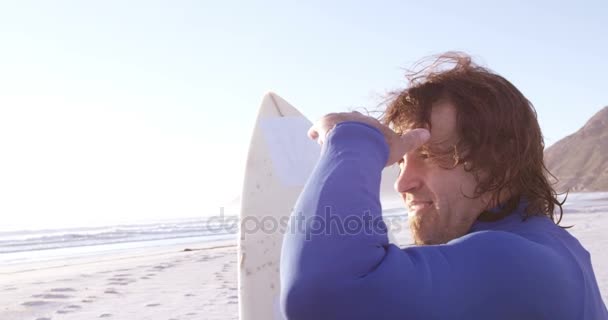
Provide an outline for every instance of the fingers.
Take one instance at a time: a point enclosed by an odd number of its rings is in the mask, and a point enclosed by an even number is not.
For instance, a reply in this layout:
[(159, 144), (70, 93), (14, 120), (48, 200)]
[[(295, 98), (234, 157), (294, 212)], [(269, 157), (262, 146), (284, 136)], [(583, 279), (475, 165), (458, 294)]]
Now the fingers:
[(344, 113), (330, 113), (325, 115), (310, 128), (307, 133), (308, 137), (313, 140), (317, 141), (318, 144), (322, 145), (327, 134), (335, 125), (337, 123), (343, 121), (342, 118), (344, 118)]
[(308, 137), (313, 140), (316, 141), (319, 145), (323, 145), (325, 138), (330, 130), (325, 123), (317, 123), (310, 128), (307, 133)]
[(308, 137), (313, 140), (317, 140), (319, 136), (318, 132), (315, 125), (314, 125), (312, 126), (311, 126), (307, 133)]
[(323, 145), (324, 141), (328, 134), (338, 123), (346, 121), (355, 121), (365, 123), (379, 129), (383, 134), (389, 147), (389, 155), (386, 165), (390, 165), (402, 158), (407, 153), (418, 148), (429, 140), (430, 136), (430, 132), (426, 129), (418, 128), (409, 131), (400, 136), (388, 127), (380, 123), (378, 120), (368, 116), (365, 116), (357, 111), (346, 113), (331, 113), (324, 116), (308, 130), (307, 134), (309, 138), (316, 141), (319, 145)]
[(307, 134), (310, 139), (315, 140), (321, 145), (323, 144), (325, 138), (332, 129), (339, 123), (347, 121), (356, 121), (369, 124), (382, 130), (382, 125), (375, 119), (364, 115), (357, 111), (351, 111), (353, 112), (331, 113), (327, 114), (324, 116), (308, 130)]
[(390, 151), (388, 160), (386, 165), (389, 166), (403, 158), (405, 155), (407, 153), (418, 148), (428, 141), (430, 137), (430, 132), (426, 129), (414, 129), (407, 132), (400, 136), (394, 134), (394, 138), (391, 139), (392, 143), (389, 143), (389, 147)]
[(400, 137), (401, 146), (400, 146), (402, 150), (405, 150), (404, 154), (409, 151), (416, 149), (421, 146), (429, 140), (430, 136), (430, 132), (426, 129), (421, 128), (417, 128), (409, 131), (404, 134)]

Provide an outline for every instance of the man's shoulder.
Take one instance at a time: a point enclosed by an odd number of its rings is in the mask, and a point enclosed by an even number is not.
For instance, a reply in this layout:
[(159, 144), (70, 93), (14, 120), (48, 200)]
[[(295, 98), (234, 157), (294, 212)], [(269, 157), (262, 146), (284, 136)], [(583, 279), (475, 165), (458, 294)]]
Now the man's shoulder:
[(516, 215), (512, 215), (499, 222), (480, 226), (475, 224), (471, 232), (455, 241), (461, 240), (474, 241), (497, 241), (510, 243), (514, 245), (523, 245), (528, 246), (530, 242), (541, 246), (561, 248), (564, 243), (572, 242), (578, 244), (578, 241), (568, 232), (556, 224), (549, 218), (543, 215), (534, 215), (526, 218)]
[(445, 247), (450, 247), (462, 252), (468, 251), (480, 256), (498, 261), (503, 261), (513, 259), (520, 261), (527, 261), (527, 265), (532, 265), (536, 262), (539, 266), (560, 265), (563, 271), (569, 270), (575, 274), (580, 273), (580, 265), (588, 263), (588, 253), (573, 236), (564, 230), (556, 232), (538, 232), (527, 230), (519, 232), (512, 232), (501, 230), (484, 230), (472, 232), (448, 243)]
[(565, 249), (562, 244), (549, 234), (522, 232), (514, 232), (502, 230), (482, 230), (472, 232), (462, 237), (453, 240), (446, 244), (449, 247), (460, 248), (464, 250), (472, 250), (476, 252), (483, 253), (496, 258), (507, 256), (513, 254), (520, 257), (548, 259), (557, 259), (562, 255), (559, 253)]
[(509, 231), (501, 230), (480, 230), (471, 232), (459, 238), (452, 240), (447, 244), (456, 244), (464, 242), (468, 243), (472, 242), (476, 242), (490, 244), (505, 243), (518, 244), (522, 244), (529, 240), (522, 235), (518, 233)]

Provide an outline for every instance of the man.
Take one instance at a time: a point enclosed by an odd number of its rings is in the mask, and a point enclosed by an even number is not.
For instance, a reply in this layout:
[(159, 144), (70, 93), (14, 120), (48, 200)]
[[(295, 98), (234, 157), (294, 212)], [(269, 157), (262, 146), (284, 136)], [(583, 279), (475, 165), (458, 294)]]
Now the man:
[[(548, 173), (543, 163), (543, 141), (534, 109), (518, 89), (502, 77), (473, 63), (467, 55), (450, 53), (439, 57), (433, 64), (410, 76), (410, 87), (394, 96), (384, 115), (384, 123), (358, 113), (329, 114), (309, 130), (309, 136), (323, 145), (321, 157), (298, 201), (283, 244), (281, 267), (281, 305), (287, 319), (608, 319), (608, 313), (601, 298), (588, 253), (575, 238), (558, 225), (561, 218), (561, 204), (547, 179)], [(394, 186), (407, 205), (410, 228), (417, 246), (401, 249), (388, 242), (386, 228), (381, 223), (379, 188), (382, 168), (398, 162), (401, 171)]]

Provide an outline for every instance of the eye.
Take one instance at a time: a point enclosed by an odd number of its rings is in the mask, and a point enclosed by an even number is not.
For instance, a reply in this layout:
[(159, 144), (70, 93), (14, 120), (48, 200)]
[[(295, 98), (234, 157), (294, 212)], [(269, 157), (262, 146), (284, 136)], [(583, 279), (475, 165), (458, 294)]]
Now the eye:
[(421, 159), (426, 160), (430, 158), (430, 156), (428, 152), (424, 151), (420, 151), (418, 154), (418, 155)]
[(398, 160), (394, 165), (396, 165), (399, 171), (398, 175), (399, 174), (400, 175), (403, 170), (404, 163), (404, 159), (402, 158)]
[(400, 159), (396, 162), (397, 167), (400, 169), (401, 169), (404, 163), (404, 159), (402, 158)]

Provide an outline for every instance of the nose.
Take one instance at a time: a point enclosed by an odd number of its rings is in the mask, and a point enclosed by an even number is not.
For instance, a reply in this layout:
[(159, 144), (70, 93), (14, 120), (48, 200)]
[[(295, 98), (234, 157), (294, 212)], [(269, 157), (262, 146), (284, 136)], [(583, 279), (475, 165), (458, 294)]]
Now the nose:
[(415, 164), (415, 160), (410, 158), (407, 154), (403, 161), (400, 165), (400, 172), (398, 177), (394, 184), (394, 188), (397, 192), (402, 194), (411, 192), (419, 188), (422, 184), (422, 168), (421, 168)]

